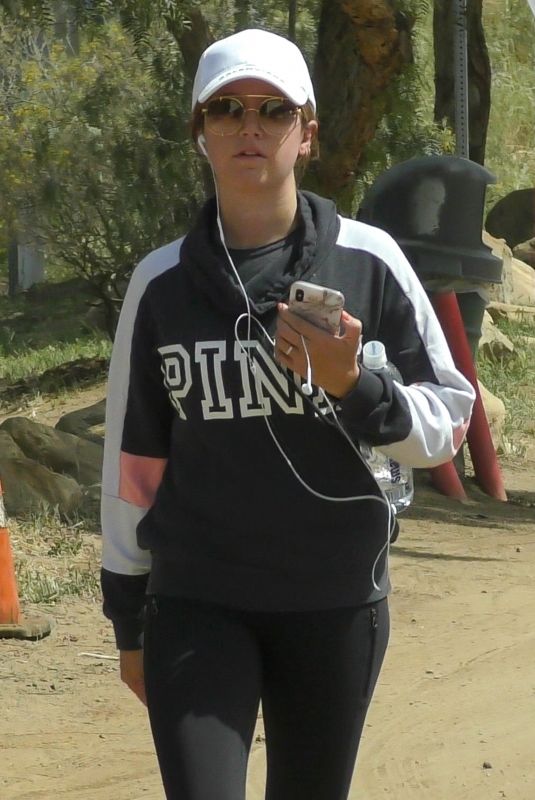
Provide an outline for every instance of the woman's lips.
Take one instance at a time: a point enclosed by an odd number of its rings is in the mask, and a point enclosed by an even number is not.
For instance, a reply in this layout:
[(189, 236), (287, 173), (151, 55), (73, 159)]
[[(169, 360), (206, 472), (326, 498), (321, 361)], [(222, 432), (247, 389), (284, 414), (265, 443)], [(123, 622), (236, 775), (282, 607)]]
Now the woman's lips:
[(237, 153), (235, 157), (240, 158), (266, 158), (263, 154), (258, 151), (252, 150), (244, 150)]

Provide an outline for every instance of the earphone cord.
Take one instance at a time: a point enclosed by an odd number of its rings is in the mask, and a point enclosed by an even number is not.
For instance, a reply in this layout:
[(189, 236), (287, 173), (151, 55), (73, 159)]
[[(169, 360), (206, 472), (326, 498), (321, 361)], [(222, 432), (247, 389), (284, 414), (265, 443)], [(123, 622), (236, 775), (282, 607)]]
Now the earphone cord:
[[(389, 553), (390, 541), (395, 521), (395, 516), (390, 502), (381, 487), (377, 484), (382, 495), (329, 496), (311, 487), (300, 474), (286, 453), (275, 432), (267, 414), (264, 414), (264, 421), (273, 440), (279, 452), (298, 481), (309, 493), (318, 498), (330, 502), (353, 502), (367, 500), (381, 503), (387, 510), (387, 538), (376, 557), (372, 569), (372, 582), (375, 590), (381, 590), (375, 578), (377, 566), (385, 550)], [(320, 391), (322, 398), (327, 405), (335, 422), (335, 425), (368, 472), (373, 476), (371, 469), (359, 450), (341, 423), (330, 399), (320, 386)], [(311, 382), (311, 367), (310, 358), (304, 338), (303, 343), (307, 360), (307, 382), (301, 387), (303, 391)], [(243, 314), (237, 318), (235, 325), (235, 336), (242, 350), (246, 351), (239, 337), (239, 322), (247, 315)], [(274, 341), (270, 336), (262, 324), (256, 317), (250, 317), (259, 327), (268, 340), (274, 345)], [(257, 395), (262, 400), (263, 398), (258, 376), (255, 369), (253, 373), (257, 387)], [(319, 413), (305, 392), (304, 401), (312, 405), (316, 414)], [(253, 358), (248, 354), (248, 360)]]
[[(247, 341), (251, 341), (251, 323), (252, 317), (250, 301), (244, 285), (234, 263), (226, 244), (220, 213), (219, 196), (216, 177), (210, 161), (209, 161), (213, 176), (214, 181), (216, 202), (217, 214), (217, 223), (221, 241), (228, 260), (232, 268), (245, 301), (246, 306), (247, 326)], [(254, 362), (251, 356), (247, 354), (247, 350), (243, 346), (238, 337), (237, 340), (244, 354), (248, 356), (249, 365), (252, 369)], [(239, 319), (245, 315), (241, 314), (237, 319), (235, 325), (235, 339), (236, 337), (236, 327)], [(272, 343), (274, 346), (274, 341), (269, 337)]]
[[(281, 455), (300, 484), (312, 495), (329, 502), (354, 502), (367, 500), (381, 503), (387, 509), (387, 538), (376, 557), (372, 568), (371, 579), (375, 590), (380, 591), (375, 576), (377, 566), (384, 552), (388, 556), (390, 541), (394, 525), (394, 516), (391, 504), (382, 489), (377, 485), (382, 495), (362, 495), (342, 497), (330, 496), (317, 491), (304, 480), (287, 455), (277, 437), (268, 418), (268, 414), (264, 413), (263, 418), (273, 441)], [(243, 344), (239, 335), (239, 324), (243, 317), (247, 317), (247, 342), (251, 343), (252, 320), (257, 324), (273, 347), (275, 342), (258, 319), (252, 315), (250, 300), (226, 244), (220, 213), (219, 195), (216, 176), (209, 159), (214, 181), (217, 215), (217, 223), (221, 241), (226, 255), (237, 281), (245, 301), (246, 311), (237, 317), (234, 327), (234, 336), (244, 356), (255, 379), (258, 397), (265, 406), (265, 401), (251, 348), (249, 351)], [(339, 420), (333, 405), (323, 389), (319, 386), (322, 397), (328, 406), (339, 430), (368, 472), (373, 475), (367, 463)], [(311, 403), (309, 398), (313, 391), (311, 362), (305, 339), (301, 336), (303, 346), (307, 362), (307, 378), (301, 389), (305, 401)]]

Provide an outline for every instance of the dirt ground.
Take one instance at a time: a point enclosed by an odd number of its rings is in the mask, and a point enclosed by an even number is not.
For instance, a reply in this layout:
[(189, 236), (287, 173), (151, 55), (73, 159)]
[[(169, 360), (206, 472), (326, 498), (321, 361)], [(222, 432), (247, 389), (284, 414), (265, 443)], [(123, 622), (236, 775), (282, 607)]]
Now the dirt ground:
[[(446, 499), (430, 489), (427, 473), (419, 474), (416, 504), (403, 518), (400, 538), (391, 553), (392, 640), (367, 722), (350, 798), (372, 800), (532, 800), (535, 796), (534, 736), (535, 706), (535, 461), (509, 458), (501, 462), (510, 503), (496, 502), (472, 486), (467, 504)], [(50, 608), (25, 607), (24, 612), (48, 613), (54, 626), (50, 637), (37, 642), (0, 640), (0, 799), (9, 800), (164, 800), (144, 708), (118, 681), (116, 653), (109, 624), (102, 618), (99, 603), (69, 598)], [(103, 396), (100, 387), (54, 404), (41, 400), (23, 412), (50, 423), (74, 405), (87, 405)], [(250, 760), (247, 800), (261, 800), (265, 770), (262, 725), (260, 718)], [(101, 541), (94, 535), (97, 552)]]

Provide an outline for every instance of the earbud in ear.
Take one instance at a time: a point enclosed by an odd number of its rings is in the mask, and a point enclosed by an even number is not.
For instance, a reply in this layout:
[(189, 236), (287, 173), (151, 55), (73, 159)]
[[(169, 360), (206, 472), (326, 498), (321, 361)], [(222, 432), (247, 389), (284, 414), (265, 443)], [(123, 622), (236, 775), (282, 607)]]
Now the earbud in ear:
[(197, 140), (197, 144), (199, 149), (204, 156), (208, 157), (208, 155), (205, 144), (206, 144), (206, 140), (204, 134), (201, 133), (198, 137)]

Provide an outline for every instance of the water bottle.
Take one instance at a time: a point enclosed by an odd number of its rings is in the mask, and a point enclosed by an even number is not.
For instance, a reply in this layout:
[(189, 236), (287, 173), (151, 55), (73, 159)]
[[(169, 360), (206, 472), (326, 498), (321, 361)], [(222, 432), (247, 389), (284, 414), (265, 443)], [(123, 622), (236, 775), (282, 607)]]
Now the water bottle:
[[(369, 445), (363, 443), (362, 452), (377, 482), (384, 492), (395, 512), (398, 513), (406, 509), (412, 501), (414, 495), (413, 468), (402, 465)], [(386, 371), (399, 383), (403, 382), (400, 374), (395, 365), (388, 361), (383, 343), (379, 341), (370, 341), (363, 346), (363, 364), (368, 370), (377, 372)]]

